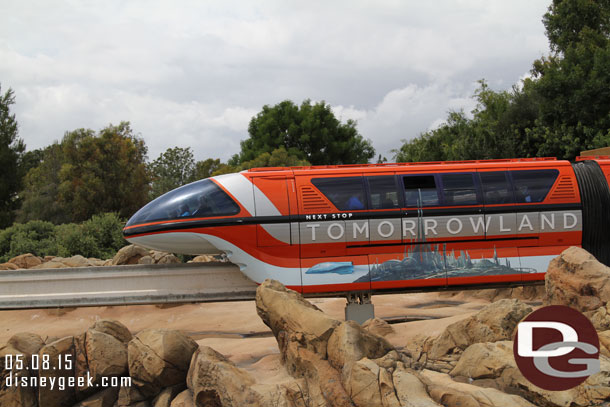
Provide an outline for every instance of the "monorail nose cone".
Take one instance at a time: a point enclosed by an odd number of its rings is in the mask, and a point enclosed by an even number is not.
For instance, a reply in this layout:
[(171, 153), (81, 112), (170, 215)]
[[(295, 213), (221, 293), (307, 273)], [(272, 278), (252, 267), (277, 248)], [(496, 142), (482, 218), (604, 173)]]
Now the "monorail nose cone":
[(238, 214), (240, 210), (239, 206), (219, 187), (210, 179), (204, 179), (183, 186), (168, 192), (152, 201), (135, 213), (129, 220), (123, 230), (123, 235), (128, 241), (151, 249), (186, 254), (199, 254), (218, 253), (219, 251), (205, 239), (204, 235), (192, 230), (203, 228), (209, 223), (209, 218), (216, 219), (223, 216), (230, 216)]

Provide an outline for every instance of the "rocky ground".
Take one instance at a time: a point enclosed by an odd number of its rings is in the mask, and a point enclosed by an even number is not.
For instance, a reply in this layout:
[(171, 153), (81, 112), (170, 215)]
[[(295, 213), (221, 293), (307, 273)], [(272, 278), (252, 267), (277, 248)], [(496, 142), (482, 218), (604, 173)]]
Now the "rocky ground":
[[(104, 260), (95, 258), (86, 258), (80, 255), (76, 255), (71, 257), (65, 257), (49, 256), (41, 257), (28, 253), (17, 256), (4, 263), (0, 263), (0, 270), (39, 269), (69, 268), (78, 267), (97, 267), (119, 265), (148, 264), (165, 264), (180, 263), (180, 260), (174, 254), (147, 249), (134, 245), (128, 245), (119, 250), (115, 256), (111, 259)], [(210, 255), (201, 255), (188, 262), (226, 261), (223, 255), (212, 256)]]
[[(550, 264), (545, 291), (539, 289), (489, 290), (466, 293), (437, 293), (377, 296), (373, 297), (379, 319), (360, 325), (342, 320), (344, 299), (318, 299), (309, 302), (271, 280), (259, 287), (256, 302), (181, 305), (172, 307), (138, 306), (1, 312), (0, 363), (4, 363), (6, 354), (23, 354), (27, 360), (32, 354), (73, 354), (76, 362), (71, 370), (48, 370), (37, 372), (41, 376), (79, 376), (88, 370), (97, 381), (103, 376), (128, 375), (134, 380), (131, 388), (76, 388), (62, 392), (8, 387), (4, 384), (7, 373), (4, 369), (0, 389), (0, 406), (218, 406), (519, 406), (584, 406), (603, 405), (610, 400), (610, 304), (610, 269), (598, 263), (581, 249), (569, 249)], [(562, 392), (549, 392), (533, 386), (517, 370), (512, 353), (512, 338), (516, 323), (544, 301), (550, 304), (566, 304), (585, 312), (593, 322), (600, 335), (602, 370), (574, 389)], [(20, 375), (37, 374), (23, 370)]]

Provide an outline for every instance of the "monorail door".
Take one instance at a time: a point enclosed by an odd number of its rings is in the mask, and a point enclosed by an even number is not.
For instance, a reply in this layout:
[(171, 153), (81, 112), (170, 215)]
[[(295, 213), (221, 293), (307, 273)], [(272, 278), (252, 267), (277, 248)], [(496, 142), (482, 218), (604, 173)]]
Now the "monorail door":
[[(313, 292), (341, 292), (370, 291), (370, 278), (367, 251), (366, 247), (369, 243), (367, 211), (367, 199), (363, 176), (357, 174), (340, 176), (312, 178), (308, 176), (296, 176), (296, 182), (299, 210), (299, 234), (301, 254), (301, 275), (304, 293)], [(361, 246), (360, 252), (351, 250), (352, 245)]]

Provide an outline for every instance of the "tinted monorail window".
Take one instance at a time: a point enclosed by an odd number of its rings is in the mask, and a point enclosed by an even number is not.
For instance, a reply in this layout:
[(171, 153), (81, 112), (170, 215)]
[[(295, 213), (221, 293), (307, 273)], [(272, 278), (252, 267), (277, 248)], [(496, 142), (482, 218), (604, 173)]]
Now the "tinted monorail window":
[(320, 190), (338, 209), (343, 211), (348, 210), (362, 210), (367, 208), (362, 177), (342, 177), (340, 178), (317, 178), (311, 180), (314, 186)]
[(181, 187), (171, 191), (157, 198), (138, 211), (130, 220), (127, 225), (139, 224), (148, 222), (177, 219), (181, 218), (225, 216), (234, 215), (239, 212), (239, 206), (220, 188), (215, 183), (208, 179), (204, 179)]
[(444, 198), (446, 205), (453, 205), (457, 206), (462, 205), (474, 205), (478, 204), (477, 193), (475, 185), (474, 176), (472, 173), (462, 173), (458, 174), (441, 174)]
[(396, 187), (395, 176), (375, 176), (373, 177), (367, 177), (371, 202), (371, 209), (386, 209), (399, 208), (398, 195)]
[(405, 206), (408, 207), (431, 206), (435, 206), (439, 205), (439, 198), (438, 191), (436, 187), (435, 177), (432, 175), (423, 175), (421, 176), (406, 176), (403, 178), (403, 182), (405, 190)]
[(502, 204), (514, 203), (512, 188), (507, 176), (507, 171), (493, 171), (491, 172), (479, 172), (480, 176), (484, 198), (484, 203), (487, 205)]
[(557, 178), (559, 171), (557, 170), (552, 169), (548, 170), (533, 170), (511, 171), (511, 175), (513, 179), (516, 201), (518, 203), (542, 202), (545, 198)]

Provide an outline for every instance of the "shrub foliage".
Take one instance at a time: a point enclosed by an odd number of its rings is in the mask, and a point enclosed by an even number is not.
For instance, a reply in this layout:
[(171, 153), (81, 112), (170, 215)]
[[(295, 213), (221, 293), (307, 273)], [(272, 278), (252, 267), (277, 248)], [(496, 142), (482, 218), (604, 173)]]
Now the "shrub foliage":
[(119, 249), (127, 244), (122, 235), (122, 229), (125, 222), (115, 213), (106, 213), (99, 215), (94, 215), (91, 219), (79, 224), (71, 223), (56, 225), (46, 221), (34, 220), (23, 224), (19, 223), (0, 231), (0, 262), (6, 262), (11, 258), (26, 253), (31, 253), (40, 257), (49, 255), (67, 257), (79, 254), (85, 257), (93, 257), (103, 259), (111, 258)]

